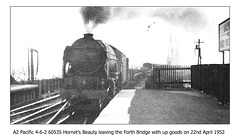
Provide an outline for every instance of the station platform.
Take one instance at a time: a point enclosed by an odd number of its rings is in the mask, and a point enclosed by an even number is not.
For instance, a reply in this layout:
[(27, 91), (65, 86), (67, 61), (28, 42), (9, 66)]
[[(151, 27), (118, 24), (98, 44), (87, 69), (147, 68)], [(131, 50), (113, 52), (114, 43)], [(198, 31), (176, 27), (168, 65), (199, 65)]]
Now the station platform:
[(130, 114), (129, 116), (128, 110), (131, 105), (132, 98), (134, 97), (135, 93), (136, 90), (134, 89), (130, 90), (123, 90), (118, 93), (109, 103), (107, 107), (104, 108), (98, 117), (94, 122), (93, 124), (129, 124), (130, 118)]
[(230, 124), (230, 106), (220, 104), (217, 100), (203, 93), (192, 90), (151, 90), (133, 89), (131, 90), (123, 90), (118, 93), (109, 103), (102, 111), (93, 123), (94, 124)]
[(34, 101), (38, 99), (39, 95), (39, 87), (38, 85), (30, 84), (12, 84), (10, 89), (10, 105), (11, 109), (12, 109), (25, 105)]
[(38, 90), (38, 85), (28, 84), (20, 85), (22, 84), (12, 84), (14, 85), (10, 85), (10, 91), (11, 93), (16, 92), (25, 91), (35, 89), (37, 88)]

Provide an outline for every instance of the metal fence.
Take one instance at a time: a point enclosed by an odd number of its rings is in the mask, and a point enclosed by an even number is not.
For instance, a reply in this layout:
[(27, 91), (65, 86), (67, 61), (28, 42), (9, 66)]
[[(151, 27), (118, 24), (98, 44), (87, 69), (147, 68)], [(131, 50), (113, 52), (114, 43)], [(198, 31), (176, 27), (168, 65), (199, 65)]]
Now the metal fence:
[(230, 101), (230, 64), (208, 64), (204, 65), (192, 65), (191, 68), (191, 84), (192, 88), (197, 90), (205, 92), (207, 94), (214, 96), (220, 101), (223, 103), (229, 103)]
[(191, 67), (188, 65), (155, 65), (153, 66), (152, 75), (152, 84), (154, 89), (167, 88), (184, 88), (191, 87)]

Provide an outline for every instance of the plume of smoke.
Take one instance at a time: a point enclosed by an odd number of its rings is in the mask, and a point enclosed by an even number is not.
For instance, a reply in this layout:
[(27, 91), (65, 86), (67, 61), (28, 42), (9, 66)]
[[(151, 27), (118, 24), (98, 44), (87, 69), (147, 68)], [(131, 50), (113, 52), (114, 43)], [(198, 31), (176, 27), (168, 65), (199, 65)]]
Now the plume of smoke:
[(107, 21), (112, 20), (115, 18), (122, 19), (120, 20), (125, 20), (132, 19), (138, 17), (140, 12), (141, 8), (133, 7), (130, 8), (126, 7), (83, 7), (80, 9), (80, 13), (82, 16), (87, 33), (88, 32), (93, 32), (91, 31), (99, 25), (99, 24), (103, 24), (109, 22)]
[(81, 14), (83, 18), (84, 24), (88, 32), (91, 32), (97, 25), (105, 23), (109, 20), (110, 16), (111, 16), (110, 7), (84, 7), (80, 9), (80, 14)]
[(201, 13), (199, 9), (193, 8), (187, 7), (189, 8), (181, 8), (177, 7), (179, 8), (159, 8), (154, 11), (150, 13), (150, 16), (159, 18), (168, 22), (173, 25), (182, 27), (188, 30), (193, 31), (199, 30), (206, 26), (207, 22), (205, 17), (204, 14)]
[(171, 24), (175, 26), (177, 26), (185, 28), (186, 30), (195, 31), (199, 30), (206, 26), (207, 22), (205, 17), (203, 13), (198, 9), (196, 8), (187, 7), (180, 8), (182, 7), (171, 8), (153, 7), (147, 8), (149, 7), (82, 7), (80, 10), (80, 14), (82, 15), (85, 27), (87, 32), (90, 32), (100, 24), (102, 24), (106, 23), (110, 20), (114, 20), (116, 18), (120, 20), (127, 20), (145, 16), (150, 17), (159, 18), (166, 21)]
[(142, 8), (138, 7), (112, 7), (112, 18), (117, 17), (118, 19), (127, 20), (136, 18), (140, 16), (140, 12), (141, 13), (143, 12)]

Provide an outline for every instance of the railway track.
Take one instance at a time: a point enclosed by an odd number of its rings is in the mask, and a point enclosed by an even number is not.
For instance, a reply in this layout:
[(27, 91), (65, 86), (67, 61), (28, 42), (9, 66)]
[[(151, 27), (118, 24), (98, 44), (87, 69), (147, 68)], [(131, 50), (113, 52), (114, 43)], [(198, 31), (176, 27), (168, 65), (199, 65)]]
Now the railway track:
[[(86, 113), (82, 111), (72, 111), (69, 107), (69, 103), (71, 99), (62, 101), (59, 95), (57, 95), (52, 97), (42, 100), (33, 103), (10, 111), (11, 123), (12, 124), (90, 124), (95, 120), (96, 116), (96, 114), (88, 113)], [(74, 97), (73, 95), (72, 98)]]
[[(50, 117), (55, 114), (58, 113), (58, 114), (65, 109), (68, 103), (68, 101), (64, 100), (62, 101), (60, 97), (60, 95), (55, 95), (55, 96), (29, 104), (12, 110), (10, 112), (10, 116), (11, 124), (28, 124), (43, 123), (39, 121), (45, 121), (42, 119), (48, 119), (48, 117)], [(50, 121), (49, 123), (51, 123)]]
[(59, 120), (60, 123), (57, 122), (56, 124), (92, 124), (97, 117), (98, 114), (88, 113), (87, 113), (80, 111), (76, 111), (70, 114), (72, 115), (67, 119), (64, 121)]

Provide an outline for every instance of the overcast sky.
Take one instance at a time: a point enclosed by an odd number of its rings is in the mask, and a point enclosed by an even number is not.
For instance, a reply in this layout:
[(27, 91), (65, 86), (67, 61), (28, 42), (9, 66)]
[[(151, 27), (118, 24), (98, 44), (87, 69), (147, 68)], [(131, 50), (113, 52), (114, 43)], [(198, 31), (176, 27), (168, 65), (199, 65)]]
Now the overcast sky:
[[(80, 7), (11, 7), (11, 68), (15, 70), (27, 70), (27, 49), (32, 48), (38, 50), (39, 54), (39, 78), (50, 78), (54, 76), (61, 76), (62, 69), (62, 62), (63, 52), (66, 46), (71, 46), (74, 41), (83, 37), (84, 33), (89, 32), (93, 33), (95, 39), (99, 39), (106, 43), (113, 45), (125, 54), (130, 59), (130, 67), (140, 66), (146, 62), (161, 64), (166, 64), (170, 38), (170, 34), (172, 36), (173, 44), (178, 47), (180, 58), (180, 63), (186, 65), (197, 64), (197, 51), (194, 53), (195, 43), (198, 39), (205, 42), (201, 44), (202, 52), (202, 64), (222, 64), (222, 55), (218, 50), (218, 24), (229, 18), (229, 7), (107, 7), (105, 10), (107, 16), (104, 20), (95, 25), (93, 29), (89, 29), (89, 27), (84, 20)], [(226, 55), (226, 62), (229, 63), (228, 52)]]

